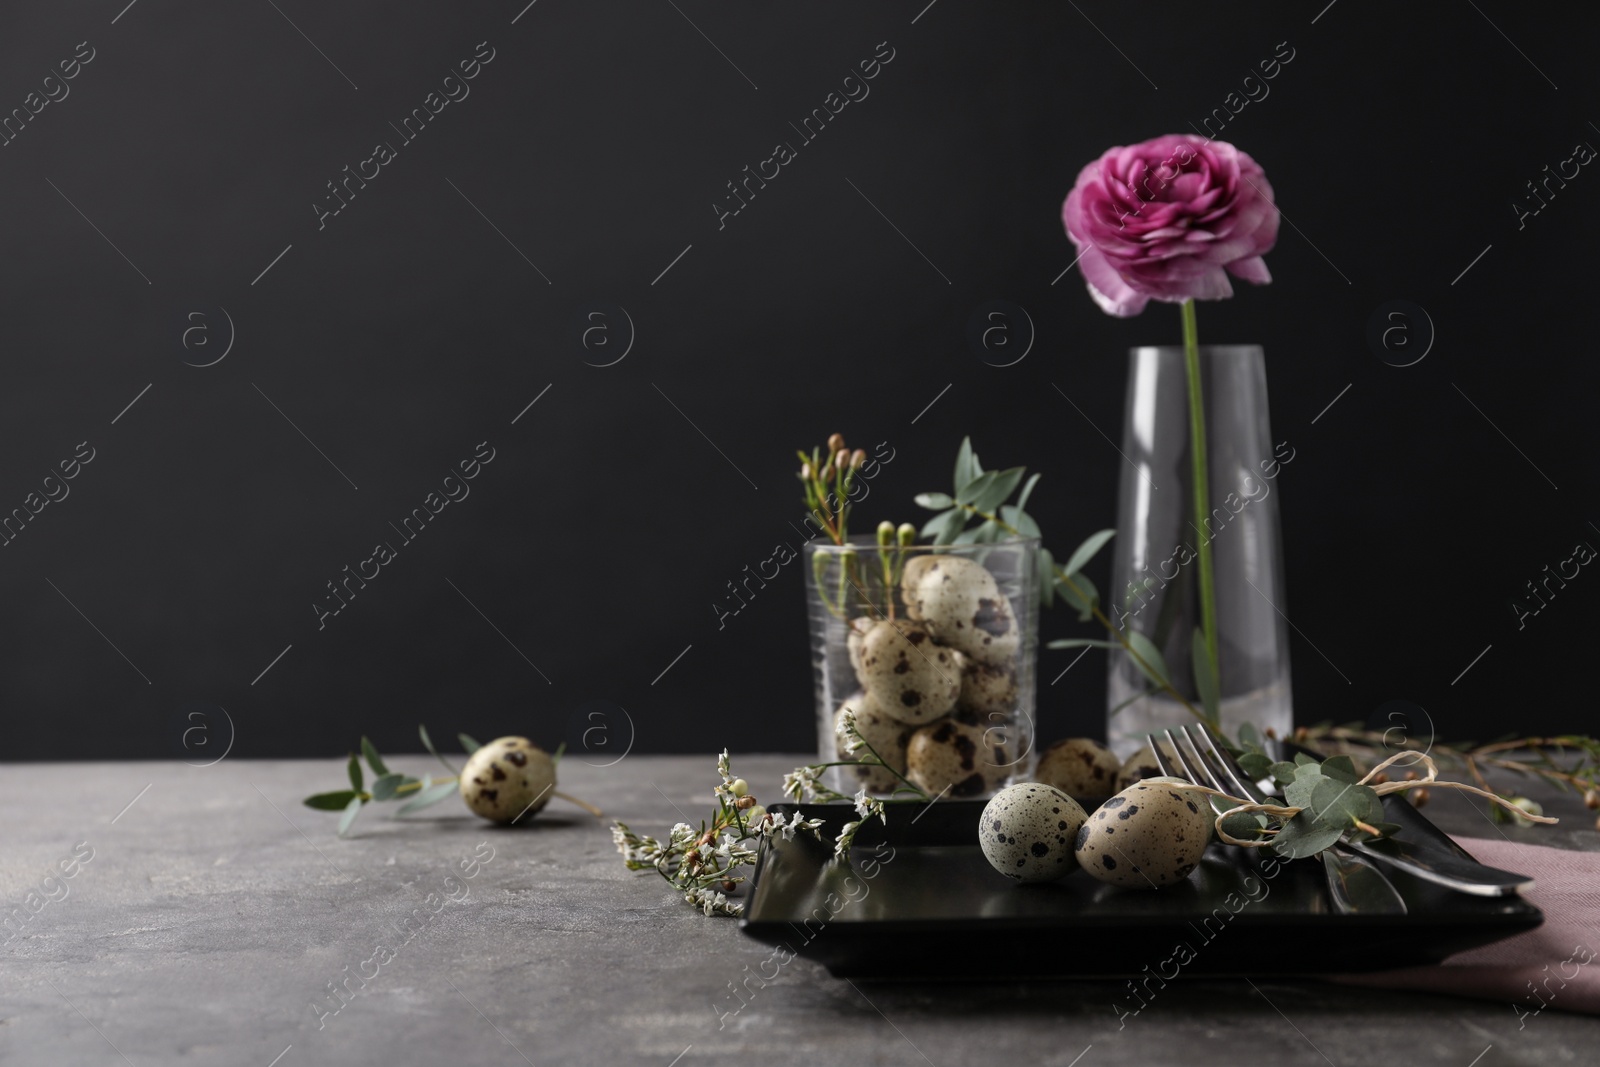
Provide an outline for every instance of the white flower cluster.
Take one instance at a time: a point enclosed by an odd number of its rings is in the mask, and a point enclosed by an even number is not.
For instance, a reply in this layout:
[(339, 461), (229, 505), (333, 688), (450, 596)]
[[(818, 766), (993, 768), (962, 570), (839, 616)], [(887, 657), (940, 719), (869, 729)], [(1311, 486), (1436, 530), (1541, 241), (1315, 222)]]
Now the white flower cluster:
[(836, 735), (839, 745), (841, 756), (854, 756), (867, 746), (859, 731), (855, 719), (856, 712), (853, 708), (845, 707), (836, 727)]
[(790, 813), (776, 812), (758, 829), (762, 836), (769, 837), (777, 833), (784, 840), (792, 840), (797, 832), (802, 831), (809, 832), (820, 841), (823, 821), (817, 818), (805, 819), (798, 812)]
[(809, 765), (800, 767), (784, 775), (782, 787), (784, 794), (797, 802), (802, 802), (814, 796), (817, 791), (818, 781), (824, 768), (817, 765)]
[(741, 903), (729, 901), (723, 892), (698, 887), (687, 890), (683, 899), (692, 906), (700, 908), (706, 916), (723, 915), (734, 917), (742, 916), (744, 908)]

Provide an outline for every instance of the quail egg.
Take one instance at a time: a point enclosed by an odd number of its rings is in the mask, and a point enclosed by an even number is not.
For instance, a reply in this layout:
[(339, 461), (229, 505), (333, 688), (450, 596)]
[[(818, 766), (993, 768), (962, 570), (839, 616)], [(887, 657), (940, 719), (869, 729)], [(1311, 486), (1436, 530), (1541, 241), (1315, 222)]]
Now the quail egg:
[(926, 627), (913, 620), (879, 620), (866, 633), (861, 642), (861, 680), (868, 694), (875, 699), (881, 710), (905, 723), (916, 725), (930, 722), (952, 711), (960, 691), (961, 674), (949, 649), (938, 646), (932, 639)]
[(555, 766), (548, 755), (524, 737), (506, 736), (483, 745), (469, 757), (459, 779), (459, 790), (466, 804), (475, 813), (494, 822), (511, 823), (536, 813), (551, 799), (556, 783)]
[(1082, 807), (1068, 795), (1050, 786), (1036, 783), (1012, 785), (1000, 791), (988, 802), (979, 820), (979, 841), (985, 857), (997, 871), (1019, 882), (1039, 882), (1057, 879), (1078, 868), (1073, 844), (1087, 816)]
[(1008, 715), (1015, 709), (1018, 695), (1018, 677), (1014, 664), (1007, 662), (997, 664), (984, 662), (956, 651), (957, 662), (961, 667), (961, 686), (957, 707), (982, 717), (993, 714)]
[[(864, 693), (859, 693), (844, 702), (836, 713), (834, 720), (838, 760), (853, 760), (859, 758), (863, 753), (850, 754), (839, 731), (844, 711), (854, 709), (857, 730), (877, 754), (898, 773), (905, 774), (907, 744), (913, 728), (885, 714), (873, 699)], [(874, 764), (859, 764), (844, 770), (859, 786), (873, 793), (889, 793), (902, 783), (888, 768)]]
[[(1162, 775), (1163, 771), (1152, 753), (1148, 744), (1143, 745), (1123, 763), (1116, 775), (1115, 788), (1119, 791), (1138, 781)], [(1176, 765), (1176, 752), (1170, 741), (1162, 740), (1160, 746), (1162, 753)]]
[(1042, 752), (1035, 773), (1035, 780), (1054, 787), (1072, 796), (1095, 797), (1109, 796), (1114, 790), (1121, 765), (1114, 754), (1094, 740), (1083, 738), (1069, 738), (1054, 743)]
[(942, 558), (942, 554), (917, 554), (908, 559), (904, 566), (901, 577), (901, 595), (908, 612), (912, 618), (920, 618), (920, 599), (918, 595), (918, 588), (929, 567)]
[(980, 564), (970, 559), (952, 555), (938, 555), (922, 568), (914, 594), (906, 601), (913, 617), (921, 621), (940, 643), (957, 649), (981, 661), (998, 663), (1014, 657), (1020, 643), (1020, 629), (1009, 602), (1000, 592), (993, 576)]
[(862, 616), (850, 620), (846, 642), (848, 659), (859, 681), (863, 676), (863, 668), (861, 660), (861, 646), (867, 632), (874, 624), (874, 620), (868, 617)]
[(987, 793), (1015, 771), (1015, 761), (1002, 729), (958, 716), (924, 726), (913, 732), (907, 746), (907, 777), (931, 796), (972, 797)]
[(1158, 888), (1182, 882), (1197, 866), (1210, 840), (1211, 814), (1193, 796), (1169, 783), (1140, 781), (1111, 797), (1087, 819), (1078, 833), (1074, 846), (1079, 863), (1092, 877), (1112, 885), (1132, 889)]

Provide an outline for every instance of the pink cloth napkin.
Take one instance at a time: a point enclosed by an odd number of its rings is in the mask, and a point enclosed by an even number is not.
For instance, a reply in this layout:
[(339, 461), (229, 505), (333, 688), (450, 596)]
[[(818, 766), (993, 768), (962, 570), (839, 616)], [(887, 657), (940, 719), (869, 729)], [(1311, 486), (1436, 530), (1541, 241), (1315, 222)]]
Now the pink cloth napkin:
[(1459, 843), (1482, 863), (1533, 877), (1537, 884), (1523, 896), (1544, 911), (1545, 921), (1538, 929), (1448, 958), (1443, 964), (1339, 977), (1338, 981), (1358, 985), (1443, 993), (1506, 1002), (1520, 1015), (1549, 1009), (1600, 1014), (1600, 853), (1574, 851), (1498, 840), (1462, 838)]

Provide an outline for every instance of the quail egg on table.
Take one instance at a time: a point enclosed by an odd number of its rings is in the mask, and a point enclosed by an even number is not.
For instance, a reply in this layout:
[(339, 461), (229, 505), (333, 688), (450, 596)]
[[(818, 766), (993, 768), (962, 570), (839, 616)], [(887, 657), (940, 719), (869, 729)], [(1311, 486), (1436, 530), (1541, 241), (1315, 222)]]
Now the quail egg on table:
[(1166, 782), (1141, 781), (1133, 784), (1102, 804), (1081, 827), (1074, 845), (1078, 862), (1092, 877), (1115, 886), (1132, 889), (1160, 888), (1181, 882), (1197, 867), (1210, 839), (1212, 820), (1210, 810), (1189, 792)]
[(1092, 739), (1082, 738), (1069, 738), (1053, 743), (1041, 753), (1035, 774), (1035, 780), (1060, 790), (1071, 796), (1101, 797), (1113, 794), (1121, 764), (1113, 753)]
[(555, 766), (548, 755), (524, 737), (506, 736), (483, 745), (470, 755), (459, 778), (459, 791), (468, 807), (476, 814), (495, 822), (512, 823), (541, 810), (552, 797), (556, 783)]
[(926, 628), (914, 620), (879, 620), (866, 633), (861, 642), (861, 682), (883, 712), (908, 724), (917, 725), (933, 721), (952, 711), (960, 691), (961, 675), (951, 651), (936, 644)]
[(953, 717), (921, 727), (913, 732), (907, 746), (907, 778), (931, 796), (971, 797), (986, 793), (1014, 772), (1016, 760), (1005, 741), (1005, 730), (958, 717)]
[(997, 871), (1019, 882), (1041, 882), (1057, 879), (1077, 869), (1074, 842), (1087, 815), (1075, 800), (1058, 790), (1038, 783), (1023, 783), (1000, 790), (986, 805), (979, 822), (979, 841), (985, 857)]
[(1009, 601), (1002, 595), (994, 578), (986, 568), (971, 559), (952, 555), (938, 555), (920, 569), (915, 591), (907, 596), (908, 609), (914, 618), (920, 620), (940, 643), (957, 649), (981, 661), (999, 663), (1014, 658), (1021, 641), (1020, 628)]
[[(838, 760), (856, 760), (865, 753), (850, 753), (839, 731), (845, 710), (853, 710), (857, 729), (861, 736), (888, 765), (901, 774), (905, 774), (907, 743), (914, 728), (884, 713), (875, 700), (864, 693), (859, 693), (844, 702), (836, 713), (834, 721)], [(870, 792), (887, 794), (903, 783), (886, 767), (874, 764), (858, 764), (845, 769), (845, 773)]]

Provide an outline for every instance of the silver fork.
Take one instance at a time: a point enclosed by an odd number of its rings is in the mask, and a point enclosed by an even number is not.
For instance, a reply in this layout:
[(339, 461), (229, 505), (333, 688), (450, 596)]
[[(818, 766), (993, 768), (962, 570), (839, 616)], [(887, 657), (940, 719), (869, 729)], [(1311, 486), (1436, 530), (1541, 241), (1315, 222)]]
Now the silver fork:
[[(1521, 892), (1532, 887), (1535, 881), (1527, 876), (1481, 864), (1457, 847), (1452, 850), (1440, 849), (1396, 837), (1381, 840), (1340, 842), (1340, 848), (1421, 879), (1467, 894), (1483, 896), (1503, 896)], [(1227, 767), (1236, 779), (1246, 777), (1239, 772), (1232, 756), (1197, 724), (1190, 735), (1204, 737), (1210, 744), (1220, 765)], [(1248, 797), (1256, 801), (1266, 796), (1252, 783), (1245, 783)]]
[[(1340, 845), (1320, 853), (1330, 898), (1335, 910), (1342, 914), (1406, 914), (1407, 908), (1399, 893), (1388, 880), (1370, 861)], [(1202, 734), (1207, 743), (1204, 747), (1186, 728), (1166, 730), (1166, 734), (1182, 772), (1176, 770), (1153, 736), (1150, 745), (1156, 761), (1164, 773), (1257, 802), (1267, 802), (1263, 794), (1234, 770), (1231, 761), (1219, 758), (1209, 737)], [(1216, 797), (1208, 797), (1213, 811), (1220, 816), (1231, 809)], [(1183, 742), (1187, 743), (1194, 757), (1185, 754)]]

